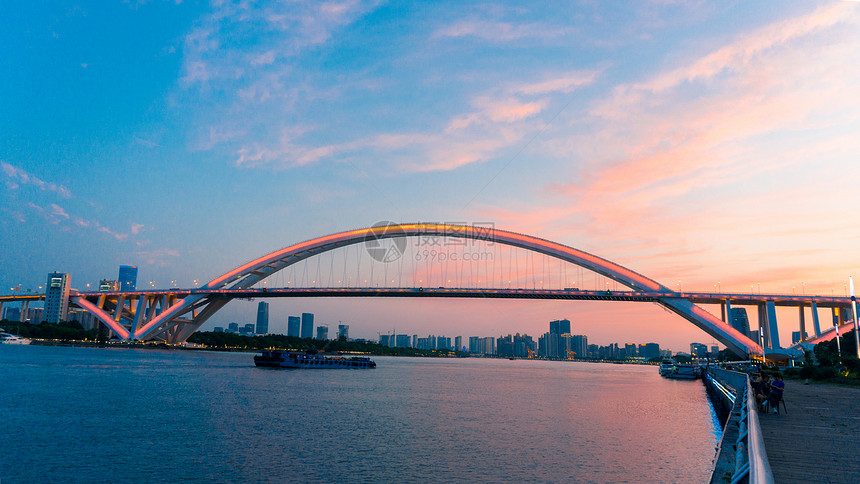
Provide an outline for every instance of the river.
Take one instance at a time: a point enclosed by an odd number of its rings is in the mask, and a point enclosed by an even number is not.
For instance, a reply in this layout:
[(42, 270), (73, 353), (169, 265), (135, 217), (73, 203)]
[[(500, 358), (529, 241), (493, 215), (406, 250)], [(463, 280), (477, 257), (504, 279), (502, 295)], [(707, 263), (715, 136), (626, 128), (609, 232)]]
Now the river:
[(250, 353), (0, 345), (0, 481), (4, 484), (39, 482), (377, 482), (381, 481), (582, 482), (704, 482), (709, 478), (720, 429), (700, 381), (671, 381), (658, 376), (656, 367), (589, 363), (469, 358), (465, 359), (376, 357), (376, 370), (276, 370), (255, 368)]

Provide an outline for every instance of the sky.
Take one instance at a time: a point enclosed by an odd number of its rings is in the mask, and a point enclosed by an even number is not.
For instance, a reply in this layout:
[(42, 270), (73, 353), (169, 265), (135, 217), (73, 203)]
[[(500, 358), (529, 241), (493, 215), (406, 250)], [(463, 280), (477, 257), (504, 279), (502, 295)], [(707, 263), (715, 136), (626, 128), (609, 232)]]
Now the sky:
[[(860, 275), (860, 226), (857, 166), (860, 149), (860, 9), (858, 2), (763, 1), (751, 2), (648, 1), (642, 2), (384, 2), (154, 1), (1, 3), (0, 14), (0, 294), (14, 287), (37, 290), (51, 271), (69, 272), (76, 289), (116, 275), (120, 263), (139, 266), (138, 287), (192, 287), (267, 253), (304, 240), (386, 221), (483, 223), (552, 240), (609, 259), (671, 287), (684, 290), (845, 295), (848, 277)], [(322, 324), (350, 323), (352, 336), (374, 337), (380, 332), (495, 336), (518, 332), (540, 336), (552, 319), (565, 318), (592, 343), (656, 342), (679, 351), (713, 338), (653, 304), (453, 300), (272, 300), (270, 329), (285, 331), (287, 315), (313, 311)], [(202, 327), (255, 320), (256, 302), (233, 301)], [(798, 320), (794, 311), (780, 315), (780, 337), (787, 345)]]

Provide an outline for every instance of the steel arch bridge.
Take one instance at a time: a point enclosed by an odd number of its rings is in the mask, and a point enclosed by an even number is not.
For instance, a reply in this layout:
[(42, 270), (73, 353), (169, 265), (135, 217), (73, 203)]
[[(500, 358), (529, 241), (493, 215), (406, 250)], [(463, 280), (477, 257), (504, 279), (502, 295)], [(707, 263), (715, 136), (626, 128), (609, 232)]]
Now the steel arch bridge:
[[(412, 223), (385, 225), (346, 231), (320, 237), (286, 247), (248, 262), (214, 279), (201, 288), (191, 291), (177, 291), (159, 296), (141, 294), (136, 300), (136, 306), (118, 296), (115, 306), (121, 310), (128, 303), (130, 327), (119, 323), (119, 314), (112, 316), (103, 309), (104, 298), (96, 301), (90, 299), (106, 297), (89, 294), (72, 294), (70, 302), (91, 312), (121, 338), (129, 340), (162, 340), (172, 343), (183, 342), (216, 312), (235, 297), (247, 297), (252, 286), (281, 270), (306, 259), (339, 248), (369, 241), (406, 237), (437, 236), (489, 241), (537, 252), (578, 266), (604, 276), (643, 295), (641, 300), (655, 302), (684, 318), (738, 354), (759, 357), (765, 356), (763, 348), (743, 334), (682, 295), (655, 281), (620, 265), (586, 252), (549, 240), (494, 228), (447, 224)], [(321, 295), (318, 291), (305, 296), (362, 296), (385, 295), (369, 291), (351, 291)], [(456, 297), (484, 297), (479, 290), (458, 292)], [(497, 297), (534, 297), (513, 290)], [(422, 293), (404, 293), (398, 295), (432, 297), (433, 292)]]

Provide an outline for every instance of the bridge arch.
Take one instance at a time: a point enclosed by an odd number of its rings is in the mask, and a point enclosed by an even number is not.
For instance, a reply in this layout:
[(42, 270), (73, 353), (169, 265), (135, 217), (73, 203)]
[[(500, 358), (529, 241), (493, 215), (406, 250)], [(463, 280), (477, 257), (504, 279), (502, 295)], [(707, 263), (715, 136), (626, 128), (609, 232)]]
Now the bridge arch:
[(658, 282), (609, 260), (559, 243), (536, 237), (489, 227), (448, 224), (413, 223), (409, 224), (387, 224), (328, 235), (292, 245), (250, 261), (212, 280), (201, 288), (202, 294), (192, 294), (177, 302), (145, 325), (132, 331), (131, 339), (143, 340), (165, 331), (176, 318), (191, 313), (193, 317), (174, 338), (181, 341), (188, 337), (213, 314), (230, 300), (219, 296), (216, 291), (248, 288), (290, 265), (331, 250), (367, 241), (420, 236), (438, 236), (490, 241), (544, 254), (579, 266), (609, 278), (635, 291), (660, 293), (659, 303), (692, 323), (737, 353), (764, 356), (763, 348), (732, 327)]

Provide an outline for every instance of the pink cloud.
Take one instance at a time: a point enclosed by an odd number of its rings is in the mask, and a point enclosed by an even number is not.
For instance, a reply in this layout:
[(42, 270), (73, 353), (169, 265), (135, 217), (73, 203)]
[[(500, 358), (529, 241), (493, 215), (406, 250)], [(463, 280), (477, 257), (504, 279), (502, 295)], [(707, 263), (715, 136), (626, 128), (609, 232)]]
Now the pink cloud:
[(564, 74), (562, 76), (535, 83), (523, 85), (515, 88), (515, 92), (526, 95), (532, 95), (545, 94), (554, 92), (569, 93), (581, 87), (593, 84), (602, 72), (602, 70), (594, 70), (576, 71)]
[(431, 37), (436, 38), (447, 38), (474, 37), (495, 42), (507, 42), (527, 38), (550, 38), (565, 34), (566, 29), (551, 28), (545, 25), (536, 23), (528, 24), (516, 24), (504, 22), (484, 21), (462, 21), (437, 30)]
[(770, 25), (742, 37), (730, 44), (720, 48), (689, 65), (663, 74), (646, 83), (635, 85), (635, 89), (642, 89), (650, 91), (660, 91), (678, 86), (682, 83), (711, 78), (728, 69), (734, 69), (754, 61), (755, 57), (765, 54), (768, 50), (782, 47), (792, 41), (826, 29), (840, 23), (858, 24), (851, 16), (857, 11), (857, 5), (847, 2), (838, 2), (828, 6), (820, 7), (814, 12)]
[(60, 226), (59, 229), (69, 233), (75, 227), (86, 229), (91, 228), (98, 232), (104, 233), (119, 241), (124, 241), (128, 239), (130, 235), (137, 235), (143, 231), (145, 225), (137, 223), (132, 223), (130, 233), (118, 233), (104, 226), (97, 221), (91, 220), (86, 220), (80, 217), (69, 215), (64, 208), (56, 204), (50, 204), (46, 207), (41, 207), (28, 201), (27, 206), (28, 207), (42, 217), (49, 223), (55, 225), (66, 224)]
[(497, 123), (509, 123), (534, 116), (542, 111), (545, 106), (545, 102), (524, 102), (514, 99), (505, 99), (501, 100), (482, 97), (474, 100), (473, 103), (489, 121)]
[(109, 229), (105, 227), (102, 226), (97, 228), (97, 231), (108, 234), (109, 235), (119, 241), (122, 241), (128, 238), (128, 234), (122, 234), (114, 232)]
[(70, 217), (69, 216), (62, 207), (52, 203), (53, 204), (50, 204), (51, 211), (50, 213), (52, 216), (59, 217), (67, 219)]
[(163, 248), (149, 251), (139, 251), (134, 253), (148, 264), (163, 267), (169, 266), (170, 264), (169, 258), (179, 257), (179, 251), (174, 249)]
[[(0, 170), (8, 177), (13, 180), (17, 180), (21, 183), (34, 185), (45, 191), (51, 191), (56, 193), (65, 198), (71, 198), (72, 194), (66, 187), (53, 183), (47, 182), (29, 173), (22, 169), (5, 162), (0, 161)], [(13, 183), (10, 187), (18, 188), (17, 184)]]
[(250, 62), (252, 66), (270, 65), (275, 61), (276, 55), (275, 50), (269, 50), (267, 52), (253, 56)]
[[(739, 181), (785, 170), (789, 163), (804, 164), (810, 158), (794, 157), (791, 153), (755, 155), (752, 143), (760, 137), (812, 128), (817, 124), (840, 124), (856, 122), (860, 99), (851, 82), (860, 74), (857, 64), (844, 60), (857, 57), (858, 41), (832, 42), (828, 37), (813, 42), (800, 37), (837, 23), (838, 14), (846, 11), (841, 7), (816, 11), (808, 16), (764, 28), (742, 38), (752, 44), (745, 49), (742, 40), (716, 51), (724, 54), (705, 56), (706, 61), (695, 61), (668, 74), (655, 76), (657, 80), (620, 88), (621, 92), (635, 94), (597, 102), (592, 113), (607, 123), (597, 135), (600, 144), (622, 147), (611, 154), (616, 160), (603, 160), (580, 182), (566, 187), (582, 206), (595, 207), (597, 218), (617, 222), (697, 191), (735, 184)], [(696, 98), (687, 99), (679, 83), (668, 79), (698, 79), (715, 70), (700, 67), (718, 65), (727, 72), (719, 86), (701, 89)], [(843, 138), (839, 143), (857, 146), (858, 142)], [(804, 70), (797, 70), (799, 59), (805, 59)], [(639, 86), (660, 86), (647, 92)], [(842, 21), (856, 24), (856, 18)], [(757, 157), (756, 162), (750, 164), (750, 157)]]

